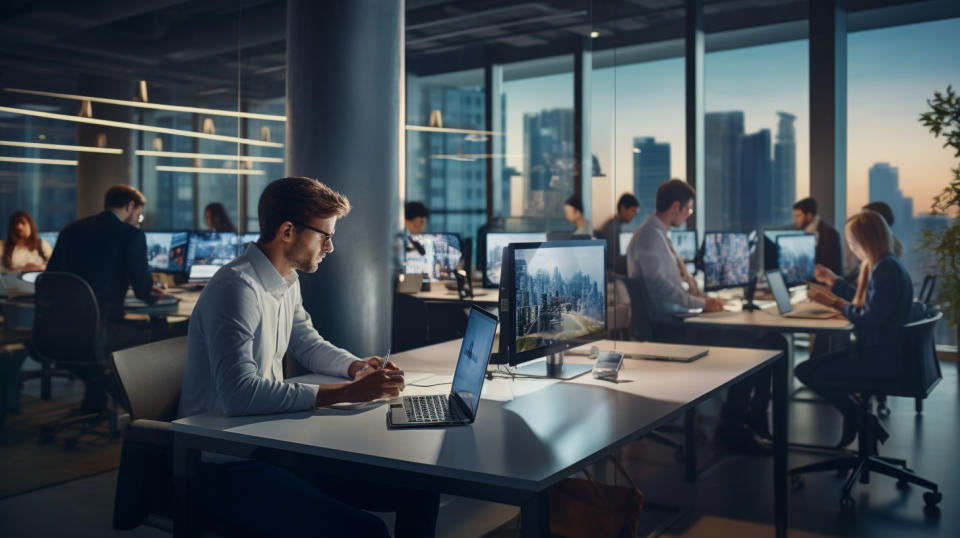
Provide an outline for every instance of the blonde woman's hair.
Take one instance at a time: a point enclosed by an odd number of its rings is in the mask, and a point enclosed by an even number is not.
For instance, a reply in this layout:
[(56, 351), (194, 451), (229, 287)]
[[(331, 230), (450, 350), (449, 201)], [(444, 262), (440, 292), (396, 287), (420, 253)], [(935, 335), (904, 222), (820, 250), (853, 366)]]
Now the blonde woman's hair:
[(866, 257), (863, 261), (858, 279), (857, 289), (852, 302), (854, 306), (863, 307), (871, 273), (876, 263), (892, 251), (892, 234), (883, 218), (878, 214), (869, 210), (856, 214), (846, 222), (845, 235), (855, 241)]

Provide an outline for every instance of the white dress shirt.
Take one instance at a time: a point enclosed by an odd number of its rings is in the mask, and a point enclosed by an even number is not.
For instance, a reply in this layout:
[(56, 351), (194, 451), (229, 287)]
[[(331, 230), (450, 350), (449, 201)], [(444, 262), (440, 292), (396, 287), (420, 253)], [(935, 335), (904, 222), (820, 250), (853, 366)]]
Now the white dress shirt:
[(347, 377), (350, 365), (360, 358), (324, 340), (313, 326), (309, 314), (304, 310), (297, 273), (283, 277), (259, 248), (252, 243), (242, 255), (217, 271), (202, 293), (190, 318), (188, 333), (188, 354), (178, 414), (183, 417), (209, 412), (234, 416), (277, 413), (309, 409), (315, 406), (318, 385), (284, 382), (282, 359), (288, 349), (300, 364), (312, 372)]
[(685, 281), (678, 266), (677, 259), (670, 244), (667, 226), (654, 215), (650, 215), (641, 227), (636, 230), (631, 239), (627, 251), (627, 269), (629, 278), (643, 278), (648, 293), (651, 319), (658, 321), (677, 321), (670, 314), (680, 312), (686, 312), (692, 309), (702, 309), (705, 305), (705, 298), (695, 284)]
[[(50, 259), (53, 249), (49, 243), (44, 239), (40, 239), (40, 243), (39, 250), (31, 250), (21, 245), (15, 245), (11, 259), (11, 263), (10, 267), (3, 266), (0, 262), (0, 272), (20, 272), (27, 265), (34, 265), (43, 266)], [(6, 247), (3, 241), (0, 241), (0, 257), (2, 257)]]

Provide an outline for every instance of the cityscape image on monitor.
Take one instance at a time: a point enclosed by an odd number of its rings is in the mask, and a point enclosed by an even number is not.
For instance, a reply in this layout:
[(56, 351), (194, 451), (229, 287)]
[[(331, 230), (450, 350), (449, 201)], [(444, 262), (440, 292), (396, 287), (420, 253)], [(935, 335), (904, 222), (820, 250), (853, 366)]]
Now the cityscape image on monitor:
[(692, 230), (683, 230), (671, 229), (669, 232), (669, 237), (675, 251), (682, 261), (687, 262), (691, 262), (695, 260), (697, 251), (697, 247), (696, 240), (697, 240), (696, 231)]
[(815, 259), (815, 236), (811, 234), (805, 235), (785, 235), (777, 238), (778, 264), (787, 285), (796, 285), (814, 277)]
[(605, 283), (603, 246), (520, 249), (515, 250), (515, 280), (516, 352), (521, 352), (540, 348), (561, 341), (568, 340), (603, 331), (605, 327)]
[(163, 271), (184, 271), (189, 233), (185, 232), (166, 233), (160, 232), (150, 232), (146, 234), (147, 240), (147, 256), (148, 264), (152, 270)]
[(189, 246), (191, 265), (207, 265), (222, 266), (233, 260), (237, 254), (237, 244), (238, 236), (234, 233), (200, 232), (194, 232), (191, 237)]
[(422, 245), (425, 252), (421, 255), (415, 251), (407, 251), (404, 267), (405, 273), (421, 273), (426, 274), (428, 279), (447, 280), (454, 280), (458, 264), (462, 256), (462, 252), (457, 236), (450, 234), (420, 234), (410, 236), (412, 240)]
[(502, 261), (503, 248), (509, 244), (514, 243), (541, 242), (546, 240), (546, 233), (488, 233), (486, 238), (487, 242), (486, 248), (487, 252), (485, 272), (486, 276), (488, 282), (494, 285), (498, 285), (500, 280)]
[(703, 259), (705, 288), (711, 289), (746, 285), (749, 281), (750, 255), (747, 234), (731, 233), (706, 233), (704, 239), (704, 255)]

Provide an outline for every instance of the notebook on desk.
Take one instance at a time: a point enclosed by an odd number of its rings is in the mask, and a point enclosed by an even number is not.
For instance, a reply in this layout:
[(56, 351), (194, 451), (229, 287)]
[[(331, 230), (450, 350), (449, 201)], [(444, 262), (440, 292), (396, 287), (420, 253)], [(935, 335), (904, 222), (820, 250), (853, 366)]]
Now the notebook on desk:
[(663, 344), (657, 343), (645, 342), (634, 345), (629, 345), (632, 343), (625, 343), (617, 345), (618, 351), (625, 353), (625, 358), (631, 359), (652, 360), (657, 360), (677, 362), (692, 362), (707, 355), (709, 351), (705, 347), (674, 344)]

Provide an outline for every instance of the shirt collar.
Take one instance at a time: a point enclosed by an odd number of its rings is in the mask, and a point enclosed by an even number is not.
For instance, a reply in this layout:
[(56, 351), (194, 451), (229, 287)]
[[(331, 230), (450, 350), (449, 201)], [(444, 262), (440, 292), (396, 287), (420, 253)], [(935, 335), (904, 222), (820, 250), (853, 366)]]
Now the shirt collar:
[(248, 259), (260, 279), (261, 283), (266, 291), (278, 299), (284, 295), (298, 280), (298, 276), (296, 271), (292, 271), (290, 275), (285, 276), (281, 275), (259, 247), (255, 243), (248, 246), (243, 255)]
[(807, 233), (816, 233), (821, 220), (819, 216), (815, 216), (813, 220), (805, 227), (804, 231)]
[(666, 233), (668, 230), (667, 226), (663, 223), (664, 222), (655, 215), (657, 214), (652, 214), (647, 217), (647, 223), (653, 223), (651, 224)]

